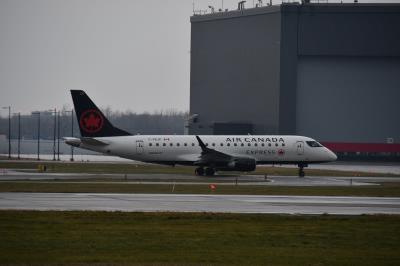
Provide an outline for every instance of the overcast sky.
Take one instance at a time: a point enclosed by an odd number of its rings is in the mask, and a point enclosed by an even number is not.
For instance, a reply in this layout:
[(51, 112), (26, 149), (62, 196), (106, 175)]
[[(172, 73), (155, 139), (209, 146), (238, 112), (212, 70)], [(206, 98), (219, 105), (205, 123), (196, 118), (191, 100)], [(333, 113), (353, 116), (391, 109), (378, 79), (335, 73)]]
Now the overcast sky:
[[(190, 51), (190, 18), (192, 14), (193, 0), (18, 0), (0, 0), (0, 107), (12, 105), (12, 111), (27, 113), (31, 111), (73, 106), (68, 89), (84, 89), (98, 105), (104, 107), (108, 106), (115, 110), (139, 112), (149, 112), (173, 109), (180, 111), (189, 111)], [(221, 8), (222, 0), (195, 0), (195, 9), (205, 10), (209, 4)], [(233, 9), (237, 7), (238, 0), (224, 0), (224, 8)], [(248, 0), (245, 7), (250, 7), (256, 1)], [(1, 115), (6, 115), (6, 110), (0, 110)]]

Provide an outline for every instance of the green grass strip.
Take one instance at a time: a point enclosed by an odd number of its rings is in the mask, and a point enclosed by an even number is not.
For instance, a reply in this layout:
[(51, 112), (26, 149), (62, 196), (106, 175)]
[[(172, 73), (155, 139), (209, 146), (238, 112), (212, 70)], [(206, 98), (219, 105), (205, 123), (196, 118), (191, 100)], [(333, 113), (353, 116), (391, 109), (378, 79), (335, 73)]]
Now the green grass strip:
[(400, 216), (299, 216), (265, 215), (153, 213), (89, 212), (46, 212), (24, 211), (0, 211), (0, 265), (7, 265), (303, 265), (400, 265)]
[(0, 192), (36, 192), (83, 193), (158, 193), (191, 194), (233, 194), (256, 195), (297, 195), (320, 196), (365, 196), (388, 197), (400, 197), (400, 183), (382, 183), (381, 185), (367, 186), (352, 186), (338, 187), (334, 186), (330, 187), (320, 186), (279, 186), (231, 185), (217, 185), (216, 190), (211, 191), (208, 184), (200, 185), (178, 184), (173, 186), (172, 182), (170, 185), (156, 184), (135, 184), (120, 182), (111, 183), (105, 182), (96, 182), (92, 183), (55, 181), (46, 182), (38, 181), (12, 181), (8, 182), (0, 182)]

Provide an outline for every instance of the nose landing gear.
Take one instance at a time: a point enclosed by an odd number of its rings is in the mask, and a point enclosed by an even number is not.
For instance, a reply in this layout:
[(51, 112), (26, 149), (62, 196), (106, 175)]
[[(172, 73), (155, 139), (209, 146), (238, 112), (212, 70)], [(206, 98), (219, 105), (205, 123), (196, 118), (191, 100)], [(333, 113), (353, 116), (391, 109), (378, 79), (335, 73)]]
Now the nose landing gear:
[(306, 167), (309, 165), (305, 164), (301, 164), (303, 163), (299, 164), (298, 165), (299, 168), (298, 175), (300, 178), (305, 177), (304, 167)]
[(200, 167), (199, 167), (195, 169), (195, 175), (199, 176), (203, 176), (204, 174), (204, 168)]

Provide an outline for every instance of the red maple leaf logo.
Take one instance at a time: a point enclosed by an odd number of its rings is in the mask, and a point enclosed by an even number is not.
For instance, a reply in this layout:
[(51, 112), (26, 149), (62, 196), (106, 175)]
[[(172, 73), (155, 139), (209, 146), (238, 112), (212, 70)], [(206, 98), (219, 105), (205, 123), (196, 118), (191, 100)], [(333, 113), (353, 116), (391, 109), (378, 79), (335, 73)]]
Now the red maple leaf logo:
[(84, 118), (85, 127), (88, 128), (98, 128), (99, 126), (99, 122), (100, 124), (101, 119), (97, 117), (92, 113), (88, 116), (90, 117)]
[(103, 119), (102, 115), (96, 110), (92, 109), (84, 112), (82, 114), (80, 118), (80, 125), (83, 130), (88, 133), (95, 133), (102, 129), (103, 123)]
[(279, 149), (278, 152), (279, 155), (284, 155), (285, 151), (283, 149)]

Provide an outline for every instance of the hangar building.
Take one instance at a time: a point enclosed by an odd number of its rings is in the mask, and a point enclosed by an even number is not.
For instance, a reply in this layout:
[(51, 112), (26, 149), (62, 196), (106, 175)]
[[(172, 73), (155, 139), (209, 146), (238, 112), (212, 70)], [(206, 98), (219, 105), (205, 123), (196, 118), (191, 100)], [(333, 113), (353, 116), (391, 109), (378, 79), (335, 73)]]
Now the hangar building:
[(190, 119), (187, 125), (189, 134), (295, 134), (313, 137), (337, 152), (389, 153), (400, 156), (400, 4), (290, 4), (277, 5), (191, 16), (191, 50)]

